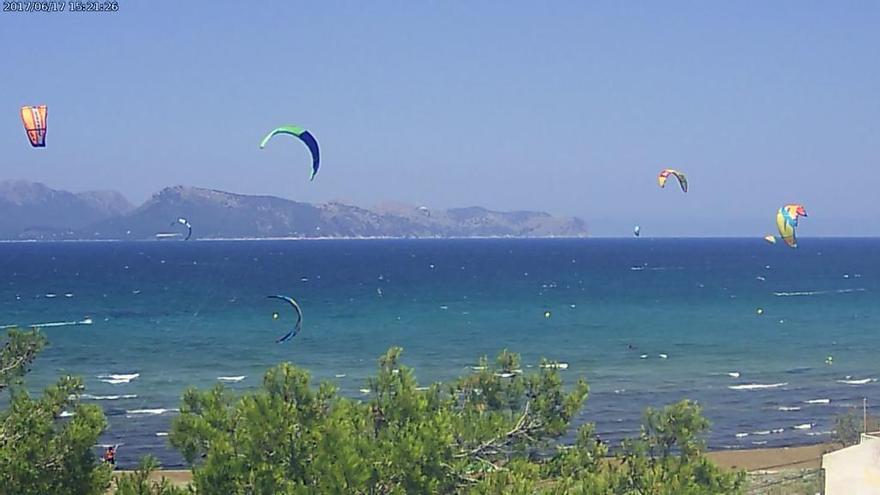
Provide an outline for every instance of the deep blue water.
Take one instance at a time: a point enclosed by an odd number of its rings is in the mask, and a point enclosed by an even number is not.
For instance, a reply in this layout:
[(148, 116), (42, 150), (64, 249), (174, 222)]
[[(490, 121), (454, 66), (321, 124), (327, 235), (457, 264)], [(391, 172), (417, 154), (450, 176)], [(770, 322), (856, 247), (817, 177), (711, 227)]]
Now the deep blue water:
[[(835, 416), (867, 397), (870, 406), (880, 399), (880, 382), (854, 383), (880, 377), (878, 311), (880, 288), (880, 239), (803, 239), (797, 251), (753, 239), (639, 239), (609, 240), (420, 240), (85, 243), (0, 243), (0, 324), (22, 324), (92, 320), (94, 324), (44, 328), (52, 343), (35, 364), (28, 385), (40, 389), (64, 372), (85, 377), (89, 399), (104, 406), (111, 425), (101, 442), (120, 443), (120, 463), (130, 464), (147, 451), (158, 455), (167, 467), (182, 463), (158, 433), (167, 431), (186, 386), (211, 387), (220, 376), (246, 376), (229, 387), (245, 389), (257, 386), (265, 369), (286, 359), (311, 371), (316, 379), (334, 381), (347, 396), (358, 397), (379, 356), (392, 345), (403, 346), (405, 361), (424, 383), (450, 379), (469, 371), (479, 358), (506, 348), (522, 354), (525, 365), (536, 365), (543, 356), (570, 364), (562, 374), (568, 383), (585, 376), (592, 391), (579, 421), (594, 421), (602, 438), (612, 442), (637, 432), (643, 409), (687, 398), (699, 400), (712, 424), (709, 445), (715, 448), (791, 445), (826, 440)], [(269, 294), (287, 294), (297, 299), (305, 312), (303, 332), (285, 345), (273, 343), (293, 321), (290, 310)], [(127, 382), (108, 376), (140, 374)]]

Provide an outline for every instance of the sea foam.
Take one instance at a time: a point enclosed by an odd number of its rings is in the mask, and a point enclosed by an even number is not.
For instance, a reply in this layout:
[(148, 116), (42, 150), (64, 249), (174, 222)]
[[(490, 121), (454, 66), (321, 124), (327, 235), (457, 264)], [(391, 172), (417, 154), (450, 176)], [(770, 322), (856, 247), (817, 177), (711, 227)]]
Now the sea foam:
[(757, 383), (748, 384), (734, 385), (728, 386), (729, 389), (734, 390), (757, 390), (770, 389), (782, 387), (788, 385), (788, 382), (780, 382), (782, 383), (766, 384), (755, 384)]
[(110, 384), (121, 384), (128, 383), (140, 376), (140, 373), (133, 373), (129, 374), (117, 374), (99, 375), (98, 378), (103, 382)]
[(216, 379), (222, 382), (228, 382), (232, 383), (239, 382), (245, 379), (246, 378), (245, 374), (240, 376), (220, 376)]
[(135, 394), (109, 395), (100, 395), (82, 394), (81, 398), (85, 399), (96, 400), (112, 400), (129, 399), (133, 399), (139, 397)]
[(866, 378), (864, 379), (853, 379), (839, 380), (835, 380), (839, 383), (850, 385), (861, 385), (869, 383), (876, 381), (876, 379), (872, 378)]
[(179, 412), (179, 409), (153, 408), (145, 408), (141, 409), (134, 409), (125, 411), (126, 415), (132, 415), (130, 416), (139, 415), (161, 415), (170, 412)]

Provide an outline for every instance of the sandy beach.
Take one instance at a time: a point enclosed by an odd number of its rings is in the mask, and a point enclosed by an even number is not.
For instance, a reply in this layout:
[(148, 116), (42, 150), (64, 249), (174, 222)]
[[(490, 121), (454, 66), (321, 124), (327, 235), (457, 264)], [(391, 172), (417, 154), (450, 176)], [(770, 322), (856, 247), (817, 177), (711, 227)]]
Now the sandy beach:
[(838, 449), (838, 445), (825, 443), (805, 446), (773, 448), (720, 451), (708, 452), (708, 457), (719, 466), (726, 469), (743, 469), (749, 472), (812, 469), (819, 469), (822, 454)]
[[(708, 453), (708, 457), (722, 468), (734, 470), (743, 469), (749, 472), (770, 472), (815, 470), (820, 467), (822, 455), (840, 447), (836, 445), (826, 443), (806, 446), (774, 448), (716, 451)], [(163, 477), (167, 479), (177, 486), (185, 486), (193, 479), (190, 470), (160, 470), (153, 474), (152, 479), (159, 480)], [(131, 471), (117, 471), (117, 476)]]

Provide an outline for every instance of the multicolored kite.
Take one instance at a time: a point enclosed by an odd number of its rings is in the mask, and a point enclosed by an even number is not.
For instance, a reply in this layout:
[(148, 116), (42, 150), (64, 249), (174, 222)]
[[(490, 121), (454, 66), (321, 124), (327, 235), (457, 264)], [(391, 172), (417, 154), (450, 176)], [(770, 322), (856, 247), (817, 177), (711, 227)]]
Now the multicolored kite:
[(47, 128), (47, 108), (44, 104), (39, 106), (23, 106), (20, 111), (22, 120), (29, 140), (32, 147), (45, 147), (45, 140)]
[(777, 215), (777, 227), (780, 235), (787, 245), (792, 248), (797, 248), (797, 241), (795, 235), (795, 231), (798, 224), (798, 216), (808, 217), (804, 207), (799, 204), (787, 204), (778, 210)]
[(312, 156), (312, 170), (310, 180), (313, 180), (318, 171), (320, 162), (320, 155), (318, 143), (314, 137), (309, 131), (297, 126), (281, 126), (273, 130), (264, 138), (260, 144), (260, 148), (263, 149), (271, 138), (278, 134), (285, 134), (297, 137), (307, 146)]
[(670, 175), (672, 175), (676, 177), (678, 181), (683, 192), (687, 193), (688, 187), (688, 183), (685, 174), (681, 172), (674, 169), (667, 168), (661, 171), (658, 176), (658, 183), (661, 188), (664, 188), (667, 180)]

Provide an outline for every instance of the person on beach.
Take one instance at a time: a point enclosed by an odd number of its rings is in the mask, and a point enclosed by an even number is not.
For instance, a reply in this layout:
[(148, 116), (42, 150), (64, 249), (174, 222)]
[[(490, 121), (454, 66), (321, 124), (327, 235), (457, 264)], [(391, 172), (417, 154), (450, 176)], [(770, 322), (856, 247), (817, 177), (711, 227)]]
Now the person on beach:
[(108, 463), (115, 467), (116, 459), (116, 451), (115, 446), (108, 446), (106, 451), (103, 456), (104, 462)]

